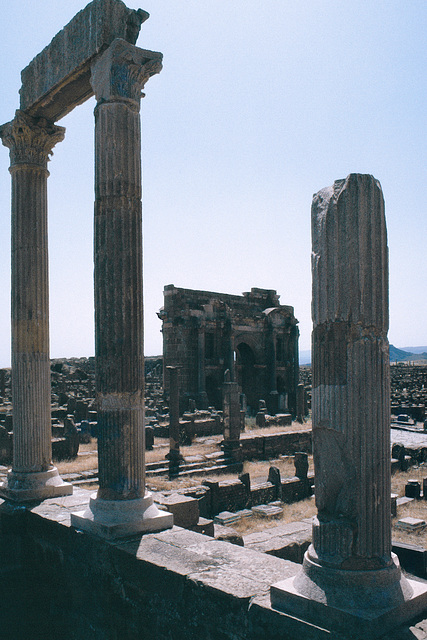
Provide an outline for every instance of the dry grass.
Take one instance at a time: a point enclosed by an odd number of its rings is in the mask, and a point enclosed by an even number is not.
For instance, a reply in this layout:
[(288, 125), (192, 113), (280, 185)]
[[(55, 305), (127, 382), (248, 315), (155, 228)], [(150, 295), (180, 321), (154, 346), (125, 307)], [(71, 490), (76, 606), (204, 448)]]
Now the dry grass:
[(78, 456), (75, 460), (56, 462), (54, 463), (60, 474), (71, 473), (78, 473), (82, 471), (86, 471), (98, 468), (97, 442), (94, 438), (90, 444), (81, 444), (79, 447), (79, 452)]
[(252, 533), (275, 527), (279, 525), (303, 520), (315, 516), (317, 511), (315, 505), (314, 497), (311, 497), (292, 504), (283, 504), (283, 513), (280, 517), (272, 518), (253, 517), (242, 519), (241, 521), (232, 524), (232, 528), (242, 535), (246, 535)]

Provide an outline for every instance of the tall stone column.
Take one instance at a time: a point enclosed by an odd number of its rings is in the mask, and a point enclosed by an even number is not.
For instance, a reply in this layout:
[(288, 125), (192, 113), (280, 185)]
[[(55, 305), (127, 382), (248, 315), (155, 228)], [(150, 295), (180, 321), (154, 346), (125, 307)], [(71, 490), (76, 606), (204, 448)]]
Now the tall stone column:
[(95, 112), (95, 218), (94, 247), (96, 391), (98, 414), (99, 489), (97, 496), (92, 497), (88, 511), (82, 515), (74, 514), (72, 522), (76, 527), (89, 529), (110, 538), (138, 532), (158, 530), (172, 526), (172, 516), (157, 509), (150, 494), (145, 489), (143, 311), (142, 272), (142, 213), (140, 103), (141, 91), (149, 77), (161, 71), (161, 54), (142, 50), (118, 38), (92, 66), (92, 85), (97, 101)]
[(206, 356), (205, 343), (205, 327), (202, 321), (198, 319), (197, 332), (197, 405), (199, 409), (207, 409), (208, 405), (208, 399), (206, 391), (206, 377), (205, 360)]
[(230, 371), (226, 370), (224, 377), (224, 381), (222, 389), (223, 401), (224, 439), (221, 445), (226, 457), (231, 458), (237, 461), (241, 459), (240, 433), (241, 429), (241, 421), (240, 398), (239, 388), (237, 383), (231, 381)]
[(230, 381), (233, 382), (235, 381), (235, 363), (234, 359), (235, 355), (234, 350), (234, 338), (231, 318), (227, 316), (224, 321), (223, 336), (224, 369), (225, 371), (229, 369), (230, 375)]
[(269, 325), (266, 338), (267, 342), (267, 359), (268, 371), (267, 369), (269, 393), (267, 400), (269, 413), (273, 415), (277, 414), (278, 410), (277, 374), (276, 342), (276, 332), (273, 325)]
[(49, 343), (48, 246), (47, 213), (47, 162), (54, 146), (64, 138), (65, 130), (42, 119), (32, 118), (22, 111), (17, 111), (14, 120), (0, 127), (0, 136), (3, 142), (10, 150), (12, 185), (12, 273), (11, 294), (13, 437), (13, 465), (5, 483), (0, 488), (0, 495), (16, 501), (36, 500), (72, 493), (72, 485), (63, 482), (51, 461), (51, 399)]
[(179, 367), (167, 366), (166, 369), (169, 374), (169, 429), (170, 451), (166, 456), (170, 462), (170, 469), (173, 472), (179, 469), (179, 463), (184, 460), (180, 452), (180, 434), (179, 411), (179, 382), (178, 378), (179, 374)]
[(383, 634), (387, 627), (414, 615), (416, 608), (427, 604), (426, 589), (402, 576), (397, 560), (391, 555), (390, 440), (390, 396), (388, 332), (388, 256), (383, 196), (379, 182), (369, 175), (352, 174), (314, 195), (312, 208), (313, 336), (313, 445), (316, 483), (315, 492), (318, 515), (314, 522), (312, 544), (306, 553), (302, 569), (294, 579), (273, 586), (271, 592), (272, 604), (294, 615), (306, 617), (320, 625), (334, 625), (334, 630), (368, 638)]

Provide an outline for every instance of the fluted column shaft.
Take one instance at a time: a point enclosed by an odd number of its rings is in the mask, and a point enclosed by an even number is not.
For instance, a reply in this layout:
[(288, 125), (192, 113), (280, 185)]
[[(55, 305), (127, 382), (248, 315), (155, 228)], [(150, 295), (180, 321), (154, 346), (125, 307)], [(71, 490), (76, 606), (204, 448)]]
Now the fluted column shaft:
[(313, 546), (318, 559), (323, 564), (345, 569), (378, 569), (391, 564), (389, 360), (387, 333), (388, 329), (388, 256), (383, 196), (380, 185), (372, 176), (353, 174), (315, 195), (312, 208), (313, 261), (313, 440), (318, 518), (313, 528)]
[(312, 207), (313, 342), (312, 346), (313, 368), (312, 416), (317, 516), (314, 520), (312, 542), (305, 554), (302, 567), (294, 577), (270, 586), (271, 605), (340, 637), (366, 639), (383, 638), (385, 632), (412, 618), (427, 607), (427, 590), (424, 585), (408, 579), (402, 574), (397, 558), (391, 554), (390, 437), (388, 320), (388, 256), (383, 196), (379, 182), (369, 175), (352, 174), (314, 195)]
[(97, 100), (95, 112), (95, 209), (94, 242), (96, 388), (98, 407), (99, 498), (109, 500), (136, 499), (145, 495), (144, 441), (144, 388), (142, 259), (141, 162), (140, 102), (141, 90), (149, 77), (161, 70), (161, 58), (151, 59), (154, 54), (136, 48), (122, 40), (116, 40), (92, 69), (92, 84)]
[(47, 214), (47, 162), (55, 144), (63, 139), (65, 130), (40, 119), (31, 118), (23, 112), (18, 111), (14, 120), (1, 128), (0, 133), (4, 144), (10, 148), (12, 185), (12, 253), (11, 266), (12, 272), (11, 293), (13, 431), (14, 437), (13, 460), (13, 472), (23, 473), (47, 471), (51, 464), (51, 401), (49, 343), (48, 247)]

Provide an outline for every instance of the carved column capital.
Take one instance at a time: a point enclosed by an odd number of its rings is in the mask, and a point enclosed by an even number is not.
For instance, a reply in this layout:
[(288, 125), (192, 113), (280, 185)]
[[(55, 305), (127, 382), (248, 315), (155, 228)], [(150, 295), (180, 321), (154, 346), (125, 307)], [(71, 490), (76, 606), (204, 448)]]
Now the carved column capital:
[(10, 149), (11, 168), (16, 165), (23, 164), (30, 164), (40, 166), (46, 168), (49, 157), (52, 153), (53, 147), (64, 139), (65, 133), (65, 128), (53, 124), (42, 118), (35, 118), (27, 114), (23, 111), (17, 110), (14, 119), (0, 127), (0, 137), (4, 145)]
[(97, 61), (92, 65), (91, 84), (98, 103), (111, 102), (126, 102), (139, 109), (141, 94), (145, 84), (151, 76), (160, 72), (162, 68), (162, 54), (138, 48), (121, 39), (116, 39)]

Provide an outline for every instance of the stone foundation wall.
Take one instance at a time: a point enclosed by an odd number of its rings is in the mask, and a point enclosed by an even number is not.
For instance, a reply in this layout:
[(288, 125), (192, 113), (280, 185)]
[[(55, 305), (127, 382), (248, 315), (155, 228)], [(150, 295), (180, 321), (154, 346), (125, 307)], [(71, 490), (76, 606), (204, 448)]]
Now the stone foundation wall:
[[(64, 640), (138, 640), (152, 638), (156, 640), (285, 640), (330, 640), (330, 633), (270, 608), (268, 592), (271, 584), (294, 575), (299, 568), (297, 564), (274, 556), (247, 549), (175, 527), (169, 531), (130, 538), (118, 543), (110, 543), (71, 528), (69, 524), (70, 512), (87, 502), (89, 493), (78, 489), (73, 496), (48, 500), (33, 508), (11, 507), (0, 500), (0, 608), (2, 636), (11, 640), (57, 638)], [(386, 636), (388, 640), (399, 640), (412, 634), (407, 625)], [(420, 631), (425, 622), (421, 622), (415, 630)], [(346, 640), (335, 634), (336, 640)]]
[[(69, 526), (68, 505), (78, 500), (78, 495), (57, 501), (49, 500), (31, 510), (13, 509), (4, 504), (0, 506), (0, 548), (9, 568), (7, 579), (0, 580), (0, 605), (3, 637), (39, 639), (49, 637), (64, 640), (138, 640), (145, 638), (184, 640), (292, 640), (301, 636), (302, 624), (270, 608), (268, 593), (270, 584), (294, 574), (299, 566), (291, 562), (209, 538), (200, 534), (176, 528), (161, 533), (132, 538), (113, 544), (75, 530)], [(322, 640), (330, 636), (316, 629), (316, 638)], [(1, 576), (6, 578), (3, 563)]]
[(203, 500), (199, 510), (202, 516), (211, 518), (223, 511), (236, 511), (246, 508), (279, 500), (288, 504), (308, 497), (313, 494), (314, 474), (310, 474), (306, 480), (295, 477), (282, 479), (280, 485), (274, 485), (270, 481), (252, 485), (249, 491), (246, 485), (238, 479), (220, 482), (205, 480), (202, 487), (206, 490), (202, 496), (197, 496), (194, 492), (190, 495)]
[(251, 436), (243, 434), (240, 439), (242, 454), (244, 460), (257, 459), (266, 459), (276, 457), (279, 455), (293, 455), (295, 452), (300, 451), (308, 453), (312, 453), (312, 435), (311, 430), (302, 430), (293, 432), (285, 432), (278, 434), (271, 434), (256, 436)]

